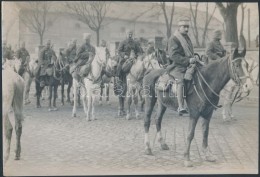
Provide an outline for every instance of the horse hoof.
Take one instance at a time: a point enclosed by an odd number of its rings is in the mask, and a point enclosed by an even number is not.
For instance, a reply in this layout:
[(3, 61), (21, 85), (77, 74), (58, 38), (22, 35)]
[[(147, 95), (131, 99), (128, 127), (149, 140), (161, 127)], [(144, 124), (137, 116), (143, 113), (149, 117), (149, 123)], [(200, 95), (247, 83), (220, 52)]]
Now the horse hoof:
[(15, 160), (20, 160), (20, 157), (15, 157), (14, 161)]
[(27, 105), (31, 103), (31, 101), (30, 100), (26, 100), (24, 103), (24, 105)]
[(213, 155), (207, 155), (209, 156), (205, 156), (205, 161), (212, 162), (216, 162), (216, 157)]
[(164, 143), (165, 144), (161, 144), (161, 150), (169, 150), (169, 149), (168, 145)]
[(66, 100), (67, 103), (71, 103), (71, 101), (70, 100)]
[(87, 121), (91, 121), (91, 119), (87, 119)]
[(193, 166), (190, 160), (185, 160), (184, 162), (184, 166), (187, 167), (193, 167)]
[(153, 155), (151, 149), (152, 148), (147, 148), (145, 151), (145, 155)]
[(50, 108), (47, 110), (50, 112), (53, 110)]
[(53, 111), (57, 111), (58, 109), (59, 108), (55, 107), (51, 110)]
[(74, 113), (73, 112), (72, 117), (76, 117), (76, 113)]
[(37, 105), (36, 108), (41, 108), (41, 105)]

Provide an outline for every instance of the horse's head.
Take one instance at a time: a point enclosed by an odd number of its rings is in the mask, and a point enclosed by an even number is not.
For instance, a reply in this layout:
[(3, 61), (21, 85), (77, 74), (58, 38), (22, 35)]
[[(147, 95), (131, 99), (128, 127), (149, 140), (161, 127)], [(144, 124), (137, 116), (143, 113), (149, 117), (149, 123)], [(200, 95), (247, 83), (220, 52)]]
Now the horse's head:
[(116, 70), (117, 66), (118, 60), (116, 56), (112, 57), (110, 57), (107, 59), (106, 70), (106, 71), (112, 74), (113, 75), (115, 75)]
[(130, 53), (129, 58), (134, 59), (136, 58), (136, 55), (134, 50), (131, 50)]
[(230, 59), (231, 64), (230, 65), (231, 77), (234, 81), (234, 82), (240, 86), (242, 86), (244, 92), (250, 92), (253, 86), (252, 82), (250, 78), (249, 67), (248, 63), (245, 59), (246, 50), (245, 47), (241, 53), (238, 52), (238, 48), (236, 48), (232, 54)]
[(89, 56), (90, 58), (94, 57), (94, 61), (95, 59), (99, 64), (100, 65), (103, 67), (105, 67), (107, 61), (106, 54), (106, 48), (104, 47), (96, 47), (95, 50), (96, 50), (96, 54), (95, 54), (91, 52), (89, 52)]
[(168, 60), (167, 56), (166, 51), (162, 50), (158, 48), (159, 49), (156, 49), (155, 53), (155, 57), (156, 57), (159, 64), (164, 67), (167, 66), (168, 62)]
[(20, 60), (17, 58), (15, 56), (13, 60), (6, 60), (6, 62), (4, 64), (4, 69), (8, 69), (12, 70), (16, 72), (18, 72), (21, 67), (21, 65), (22, 65)]

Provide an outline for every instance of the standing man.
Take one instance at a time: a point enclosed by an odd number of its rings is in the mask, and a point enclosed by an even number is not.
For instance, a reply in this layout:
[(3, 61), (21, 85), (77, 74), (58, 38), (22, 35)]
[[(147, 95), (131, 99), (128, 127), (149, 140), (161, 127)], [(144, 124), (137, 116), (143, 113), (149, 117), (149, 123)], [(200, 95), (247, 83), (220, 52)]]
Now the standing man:
[(106, 58), (108, 59), (110, 57), (110, 53), (107, 47), (107, 44), (105, 40), (102, 40), (101, 45), (101, 47), (105, 47), (106, 49)]
[(118, 49), (119, 59), (116, 73), (115, 82), (114, 81), (115, 87), (115, 94), (119, 96), (119, 110), (118, 115), (121, 116), (125, 115), (124, 106), (124, 101), (127, 89), (127, 84), (126, 77), (127, 73), (125, 73), (122, 71), (122, 67), (123, 65), (126, 61), (130, 63), (132, 62), (130, 58), (130, 52), (133, 50), (135, 54), (136, 58), (140, 51), (141, 53), (140, 48), (136, 42), (133, 38), (133, 32), (132, 30), (128, 30), (126, 34), (127, 34), (127, 39), (126, 39), (120, 43)]
[[(179, 19), (178, 24), (178, 28), (175, 32), (173, 36), (169, 39), (169, 43), (168, 47), (169, 57), (171, 64), (167, 68), (168, 73), (170, 70), (170, 75), (173, 75), (176, 80), (177, 78), (177, 96), (179, 108), (178, 106), (178, 112), (183, 113), (188, 113), (186, 109), (184, 107), (184, 100), (183, 96), (184, 92), (184, 76), (188, 66), (196, 62), (196, 58), (192, 57), (194, 56), (193, 46), (191, 41), (188, 35), (189, 27), (189, 19), (185, 17), (183, 17)], [(171, 69), (174, 68), (173, 70)]]
[(220, 30), (215, 30), (213, 33), (212, 39), (209, 43), (206, 48), (206, 52), (205, 52), (208, 57), (211, 61), (214, 60), (216, 60), (225, 56), (226, 55), (226, 51), (222, 45), (220, 41), (222, 38), (222, 31)]
[(22, 42), (21, 48), (16, 51), (16, 56), (21, 62), (21, 66), (19, 71), (18, 72), (19, 75), (22, 76), (23, 76), (24, 72), (25, 72), (25, 68), (27, 67), (29, 63), (30, 57), (29, 53), (25, 47), (25, 42)]
[(81, 66), (86, 65), (87, 65), (89, 69), (91, 65), (92, 60), (91, 62), (89, 59), (90, 53), (93, 53), (95, 56), (95, 48), (90, 44), (91, 40), (91, 34), (89, 33), (84, 33), (83, 36), (85, 43), (82, 44), (78, 49), (76, 53), (76, 56), (74, 61), (75, 65), (72, 68), (70, 72), (73, 73), (77, 68)]

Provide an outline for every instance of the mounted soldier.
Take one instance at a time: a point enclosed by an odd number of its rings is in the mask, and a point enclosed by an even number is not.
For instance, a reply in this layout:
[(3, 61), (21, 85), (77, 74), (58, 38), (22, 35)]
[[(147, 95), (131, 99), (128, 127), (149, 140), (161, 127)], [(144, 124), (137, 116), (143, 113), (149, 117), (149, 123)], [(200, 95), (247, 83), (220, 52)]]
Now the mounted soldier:
[(53, 49), (51, 47), (51, 40), (48, 40), (46, 45), (39, 53), (38, 66), (36, 74), (36, 78), (37, 78), (41, 77), (39, 76), (52, 75), (53, 69), (52, 67), (54, 63), (57, 58), (55, 53)]
[(21, 48), (16, 51), (16, 56), (21, 62), (21, 66), (18, 72), (19, 75), (22, 76), (23, 76), (24, 73), (27, 66), (28, 66), (30, 59), (30, 55), (28, 51), (25, 47), (25, 42), (22, 42), (22, 44)]
[[(83, 37), (85, 41), (78, 49), (74, 60), (74, 65), (71, 67), (70, 72), (71, 73), (73, 73), (75, 71), (79, 71), (79, 73), (75, 72), (78, 74), (80, 74), (80, 76), (87, 75), (90, 70), (92, 59), (93, 61), (94, 57), (90, 57), (91, 54), (95, 55), (95, 48), (90, 44), (91, 40), (91, 34), (89, 33), (85, 33), (84, 32)], [(85, 65), (83, 69), (82, 66), (84, 65)]]
[(118, 53), (119, 57), (118, 58), (118, 65), (116, 71), (114, 90), (115, 94), (119, 96), (119, 110), (118, 115), (121, 116), (125, 115), (124, 106), (124, 101), (127, 89), (127, 83), (126, 78), (127, 74), (130, 70), (133, 64), (133, 59), (137, 58), (138, 54), (140, 54), (141, 53), (140, 48), (136, 42), (133, 38), (133, 32), (134, 31), (130, 30), (126, 32), (127, 36), (127, 39), (126, 39), (119, 44)]
[(154, 40), (151, 40), (151, 38), (148, 42), (148, 46), (146, 51), (146, 55), (149, 55), (153, 53), (154, 51), (155, 53), (155, 47)]
[(104, 40), (102, 40), (101, 43), (101, 45), (99, 46), (107, 48), (106, 49), (106, 57), (107, 59), (111, 56), (109, 51), (107, 47), (107, 42)]
[(226, 55), (226, 51), (222, 45), (220, 41), (222, 37), (222, 31), (220, 30), (216, 30), (213, 32), (212, 41), (209, 42), (206, 48), (206, 52), (205, 52), (208, 57), (211, 61), (214, 60), (216, 60), (221, 58), (225, 56)]
[(71, 43), (65, 51), (65, 54), (67, 58), (67, 62), (68, 64), (72, 64), (73, 63), (77, 53), (77, 41), (76, 39), (72, 39), (72, 42)]
[(183, 99), (184, 91), (184, 80), (186, 71), (188, 67), (192, 66), (191, 70), (192, 68), (194, 71), (194, 66), (189, 64), (194, 64), (197, 60), (194, 56), (194, 52), (192, 43), (188, 35), (189, 27), (189, 19), (184, 17), (179, 19), (178, 24), (178, 28), (175, 32), (173, 36), (169, 39), (168, 48), (169, 57), (170, 61), (171, 64), (166, 69), (170, 76), (172, 76), (177, 80), (176, 85), (177, 83), (177, 90), (178, 108), (178, 112), (183, 114), (184, 113), (188, 113), (188, 112), (184, 106), (184, 97)]

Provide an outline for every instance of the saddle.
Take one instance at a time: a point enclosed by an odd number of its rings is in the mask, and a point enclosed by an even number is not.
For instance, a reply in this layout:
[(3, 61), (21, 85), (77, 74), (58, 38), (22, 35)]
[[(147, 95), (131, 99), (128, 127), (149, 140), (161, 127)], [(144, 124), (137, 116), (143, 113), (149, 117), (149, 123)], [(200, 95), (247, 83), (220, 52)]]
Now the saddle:
[(78, 80), (79, 78), (86, 77), (89, 73), (91, 70), (91, 63), (87, 63), (87, 64), (79, 66), (75, 64), (70, 67), (70, 71), (69, 71), (70, 73), (73, 77), (74, 78)]
[(132, 59), (128, 59), (127, 62), (126, 60), (122, 66), (122, 71), (125, 73), (131, 72), (130, 71), (133, 64), (133, 60)]

